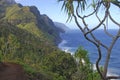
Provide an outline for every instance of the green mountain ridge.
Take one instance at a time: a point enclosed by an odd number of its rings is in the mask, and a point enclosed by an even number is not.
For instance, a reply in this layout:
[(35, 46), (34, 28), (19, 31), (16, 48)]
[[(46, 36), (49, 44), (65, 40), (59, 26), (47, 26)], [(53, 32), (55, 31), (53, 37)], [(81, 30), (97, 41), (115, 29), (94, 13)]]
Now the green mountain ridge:
[[(57, 48), (57, 44), (61, 41), (61, 39), (59, 35), (61, 32), (61, 30), (55, 26), (53, 22), (47, 15), (43, 14), (41, 14), (35, 6), (22, 6), (21, 4), (17, 4), (13, 1), (15, 0), (0, 0), (0, 14), (3, 14), (1, 15), (0, 16), (0, 62), (12, 62), (17, 63), (23, 66), (24, 69), (28, 78), (28, 80), (71, 80), (71, 76), (76, 70), (76, 65), (75, 61), (73, 57), (70, 53), (66, 53), (62, 51)], [(1, 74), (3, 73), (1, 72), (0, 72)]]
[(0, 46), (0, 58), (2, 61), (9, 62), (13, 62), (21, 64), (24, 68), (26, 73), (26, 75), (28, 75), (29, 80), (69, 80), (71, 79), (71, 75), (76, 71), (76, 66), (74, 58), (68, 53), (61, 51), (56, 47), (52, 44), (48, 42), (42, 38), (40, 38), (37, 36), (35, 36), (29, 32), (13, 25), (4, 21), (3, 23), (1, 20), (0, 25)]
[(47, 34), (43, 36), (50, 38), (51, 38), (52, 41), (56, 43), (58, 43), (60, 39), (59, 35), (59, 31), (60, 32), (58, 28), (56, 28), (56, 27), (50, 18), (44, 15), (40, 15), (40, 14), (36, 7), (34, 6), (30, 6), (32, 7), (26, 6), (24, 7), (19, 4), (14, 4), (16, 5), (13, 5), (7, 8), (5, 16), (5, 18), (3, 19), (8, 20), (6, 21), (17, 26), (23, 29), (25, 29), (40, 37), (42, 34), (42, 33), (45, 34)]

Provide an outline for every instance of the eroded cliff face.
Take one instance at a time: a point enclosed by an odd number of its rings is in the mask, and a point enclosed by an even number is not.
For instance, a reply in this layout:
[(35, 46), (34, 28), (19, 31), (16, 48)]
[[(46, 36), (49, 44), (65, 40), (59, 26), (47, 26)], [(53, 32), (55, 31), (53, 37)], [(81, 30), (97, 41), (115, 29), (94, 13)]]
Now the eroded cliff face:
[(5, 15), (5, 11), (8, 6), (15, 4), (15, 1), (13, 0), (0, 0), (0, 19), (4, 17)]
[[(48, 54), (57, 49), (56, 45), (61, 41), (61, 39), (59, 35), (60, 32), (58, 28), (56, 28), (56, 27), (51, 19), (46, 15), (44, 15), (40, 14), (39, 10), (34, 6), (22, 6), (21, 4), (17, 4), (12, 2), (12, 4), (7, 2), (3, 0), (1, 0), (0, 3), (0, 14), (3, 14), (0, 19), (0, 53), (12, 53), (20, 55), (22, 54), (25, 58), (26, 53), (32, 53), (37, 54), (39, 53)], [(11, 48), (12, 47), (14, 48)]]
[(16, 3), (15, 0), (0, 0), (0, 4), (5, 5), (11, 5)]
[[(58, 49), (56, 45), (60, 42), (61, 38), (60, 39), (59, 33), (61, 32), (60, 29), (55, 26), (53, 22), (48, 16), (44, 14), (40, 14), (39, 10), (34, 6), (22, 6), (21, 4), (17, 4), (13, 2), (15, 0), (11, 0), (9, 3), (7, 0), (0, 0), (0, 62), (4, 61), (5, 62), (13, 62), (2, 65), (0, 63), (0, 77), (1, 75), (0, 79), (4, 80), (8, 79), (9, 80), (25, 80), (27, 74), (27, 78), (31, 80), (55, 80), (59, 79), (66, 80), (70, 80), (70, 76), (75, 72), (77, 68), (75, 64), (75, 62), (73, 58), (70, 54), (66, 54), (65, 52)], [(14, 62), (17, 63), (19, 64), (14, 64)], [(3, 71), (1, 71), (1, 70), (5, 70)], [(25, 71), (25, 76), (24, 74)], [(7, 65), (7, 69), (6, 67)], [(23, 69), (24, 67), (24, 71)], [(11, 71), (12, 69), (12, 73)], [(67, 70), (67, 74), (66, 72)]]
[(4, 20), (11, 24), (16, 26), (22, 29), (24, 29), (30, 32), (31, 33), (36, 35), (39, 36), (43, 35), (45, 37), (50, 38), (50, 40), (54, 42), (56, 44), (58, 44), (61, 40), (60, 35), (59, 37), (59, 32), (60, 34), (61, 30), (55, 26), (53, 21), (46, 15), (44, 14), (40, 14), (40, 11), (34, 6), (23, 6), (20, 4), (15, 3), (15, 1), (13, 0), (1, 0), (0, 4), (1, 8), (2, 8), (0, 12), (1, 16), (0, 16), (2, 20)]

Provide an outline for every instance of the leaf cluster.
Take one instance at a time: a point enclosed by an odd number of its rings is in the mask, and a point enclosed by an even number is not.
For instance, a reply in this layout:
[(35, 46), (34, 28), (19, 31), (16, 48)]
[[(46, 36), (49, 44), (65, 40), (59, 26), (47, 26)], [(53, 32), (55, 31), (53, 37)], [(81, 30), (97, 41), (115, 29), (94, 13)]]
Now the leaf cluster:
[(94, 12), (98, 12), (100, 7), (105, 7), (105, 8), (109, 7), (109, 4), (112, 4), (119, 8), (120, 8), (120, 1), (118, 0), (90, 0), (92, 1), (86, 0), (58, 0), (58, 2), (63, 2), (62, 9), (64, 9), (64, 10), (68, 15), (68, 20), (67, 21), (72, 19), (73, 15), (74, 14), (76, 9), (80, 9), (78, 10), (82, 12), (85, 11), (90, 7), (91, 7), (96, 11)]

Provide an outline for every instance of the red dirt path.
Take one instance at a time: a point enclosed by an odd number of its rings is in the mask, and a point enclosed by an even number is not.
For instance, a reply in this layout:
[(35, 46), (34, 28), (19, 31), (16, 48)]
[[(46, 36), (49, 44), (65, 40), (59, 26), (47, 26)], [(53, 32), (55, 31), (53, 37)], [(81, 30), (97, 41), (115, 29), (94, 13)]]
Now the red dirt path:
[(26, 77), (23, 69), (22, 66), (14, 63), (0, 63), (0, 80), (27, 80), (27, 78)]

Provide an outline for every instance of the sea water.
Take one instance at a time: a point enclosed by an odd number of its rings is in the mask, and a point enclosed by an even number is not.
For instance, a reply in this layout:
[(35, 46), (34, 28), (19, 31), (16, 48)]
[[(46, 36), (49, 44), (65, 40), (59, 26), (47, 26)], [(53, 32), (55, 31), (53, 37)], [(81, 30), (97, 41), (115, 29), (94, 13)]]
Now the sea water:
[[(61, 34), (61, 38), (64, 40), (59, 44), (59, 48), (67, 52), (70, 52), (71, 54), (75, 54), (74, 53), (77, 49), (77, 48), (81, 46), (82, 47), (88, 51), (89, 58), (92, 63), (95, 64), (96, 61), (98, 57), (97, 48), (94, 46), (96, 45), (94, 45), (85, 39), (83, 35), (80, 31), (81, 30), (71, 30), (63, 34)], [(112, 52), (109, 64), (109, 71), (108, 75), (120, 75), (120, 39), (118, 39), (114, 46), (112, 50)], [(111, 38), (107, 35), (105, 34), (103, 30), (98, 30), (92, 33), (97, 37), (98, 41), (99, 40), (104, 44), (107, 46), (110, 46), (112, 39), (113, 38)], [(106, 55), (106, 51), (103, 47), (102, 49), (102, 59), (100, 63), (101, 66), (104, 65)], [(109, 33), (113, 35), (116, 35), (117, 30), (109, 30)]]

